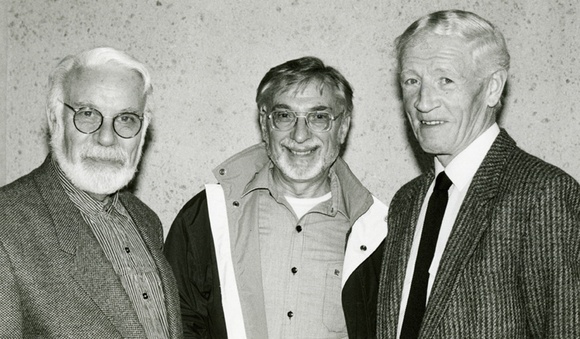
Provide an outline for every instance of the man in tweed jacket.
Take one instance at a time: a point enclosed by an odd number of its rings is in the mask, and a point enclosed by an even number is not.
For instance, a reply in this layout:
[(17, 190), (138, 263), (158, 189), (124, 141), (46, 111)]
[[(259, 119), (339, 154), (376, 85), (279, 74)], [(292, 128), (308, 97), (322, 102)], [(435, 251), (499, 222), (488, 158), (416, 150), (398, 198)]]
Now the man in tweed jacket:
[[(379, 338), (580, 338), (580, 187), (576, 181), (561, 170), (521, 150), (505, 130), (498, 128), (496, 118), (509, 66), (509, 55), (502, 35), (492, 24), (472, 13), (460, 11), (442, 11), (427, 15), (411, 25), (396, 41), (400, 81), (405, 112), (417, 139), (424, 151), (435, 156), (434, 169), (409, 182), (396, 193), (390, 207), (379, 295), (377, 329)], [(444, 171), (452, 184), (448, 191), (448, 200), (432, 257), (421, 261), (428, 269), (426, 289), (415, 288), (417, 258), (423, 244), (422, 233), (428, 202), (434, 187), (434, 178)], [(419, 293), (424, 293), (425, 303), (412, 302)]]
[(122, 52), (109, 48), (97, 48), (63, 59), (50, 76), (47, 113), (50, 132), (51, 152), (42, 165), (27, 175), (0, 189), (0, 338), (182, 338), (177, 287), (171, 269), (162, 254), (162, 226), (156, 214), (132, 194), (118, 191), (130, 181), (136, 171), (151, 113), (147, 104), (151, 88), (149, 73), (144, 65)]

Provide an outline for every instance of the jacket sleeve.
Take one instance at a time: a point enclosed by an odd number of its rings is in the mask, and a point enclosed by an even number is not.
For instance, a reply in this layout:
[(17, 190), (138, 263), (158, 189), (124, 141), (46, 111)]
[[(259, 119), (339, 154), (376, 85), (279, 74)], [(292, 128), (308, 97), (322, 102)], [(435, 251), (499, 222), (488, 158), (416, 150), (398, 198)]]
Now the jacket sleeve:
[(526, 259), (523, 270), (525, 279), (524, 292), (526, 299), (525, 306), (529, 315), (529, 326), (534, 338), (580, 338), (580, 278), (580, 187), (576, 181), (567, 175), (561, 175), (547, 180), (537, 186), (539, 190), (530, 213), (530, 225), (523, 239), (524, 243), (522, 250)]
[(0, 338), (13, 338), (22, 337), (22, 314), (21, 310), (20, 297), (9, 257), (2, 242), (0, 242), (0, 328)]
[(177, 283), (180, 295), (181, 312), (185, 338), (226, 338), (225, 322), (221, 302), (221, 295), (214, 248), (210, 225), (205, 191), (202, 191), (188, 202), (178, 214), (172, 225), (165, 243), (164, 252), (173, 270)]
[(355, 270), (351, 275), (344, 286), (342, 292), (342, 302), (349, 338), (376, 338), (377, 308), (378, 289), (385, 241), (383, 240), (374, 252), (359, 266)]

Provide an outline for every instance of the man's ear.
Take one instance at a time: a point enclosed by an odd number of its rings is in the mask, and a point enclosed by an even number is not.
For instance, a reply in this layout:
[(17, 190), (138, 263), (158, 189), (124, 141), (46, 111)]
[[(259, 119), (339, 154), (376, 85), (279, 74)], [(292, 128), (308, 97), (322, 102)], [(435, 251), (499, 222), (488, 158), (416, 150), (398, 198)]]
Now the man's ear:
[(54, 109), (50, 108), (48, 109), (47, 110), (47, 120), (49, 131), (51, 134), (56, 130), (58, 123), (56, 114)]
[(496, 71), (490, 76), (488, 84), (487, 95), (486, 103), (488, 107), (495, 107), (499, 103), (505, 84), (507, 80), (507, 70), (501, 69)]
[(262, 138), (263, 141), (267, 141), (268, 137), (268, 118), (267, 114), (260, 110), (259, 115), (259, 121)]
[(340, 144), (343, 144), (346, 140), (350, 127), (351, 116), (345, 116), (347, 117), (343, 117), (339, 131), (339, 136)]

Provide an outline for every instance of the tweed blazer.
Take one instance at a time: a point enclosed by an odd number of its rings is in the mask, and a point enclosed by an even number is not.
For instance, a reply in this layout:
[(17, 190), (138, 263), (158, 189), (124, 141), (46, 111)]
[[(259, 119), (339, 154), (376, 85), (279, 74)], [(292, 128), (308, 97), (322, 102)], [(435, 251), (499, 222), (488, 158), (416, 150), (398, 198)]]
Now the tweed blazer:
[[(27, 175), (0, 189), (0, 338), (34, 337), (51, 338), (145, 338), (145, 333), (130, 300), (112, 266), (90, 228), (83, 219), (79, 211), (69, 199), (47, 157), (42, 165)], [(162, 253), (163, 240), (161, 223), (155, 213), (130, 193), (120, 193), (120, 200), (133, 219), (158, 269), (165, 297), (171, 338), (182, 338), (182, 333), (178, 293), (172, 272)]]
[[(520, 150), (506, 132), (502, 129), (474, 177), (461, 207), (442, 257), (426, 309), (419, 338), (580, 338), (580, 186), (575, 180), (561, 170)], [(396, 334), (405, 272), (421, 206), (434, 176), (432, 171), (411, 181), (400, 189), (391, 202), (388, 221), (389, 233), (386, 240), (379, 294), (377, 329), (379, 338), (395, 338)]]

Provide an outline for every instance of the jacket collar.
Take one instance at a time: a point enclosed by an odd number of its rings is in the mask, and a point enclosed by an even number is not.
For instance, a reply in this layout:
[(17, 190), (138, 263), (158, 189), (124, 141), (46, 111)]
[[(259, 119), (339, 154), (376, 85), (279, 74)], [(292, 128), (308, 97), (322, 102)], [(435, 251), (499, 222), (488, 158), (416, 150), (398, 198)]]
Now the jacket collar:
[[(256, 189), (267, 189), (273, 191), (271, 169), (273, 165), (268, 156), (265, 144), (261, 143), (250, 147), (231, 157), (218, 166), (213, 171), (214, 175), (222, 186), (227, 195), (232, 192), (236, 196), (242, 196)], [(371, 194), (356, 177), (342, 158), (338, 157), (330, 169), (331, 189), (333, 196), (332, 207), (328, 214), (335, 215), (338, 211), (351, 220), (355, 220), (367, 210), (373, 202)], [(271, 194), (276, 197), (276, 192)]]
[[(47, 208), (51, 219), (62, 251), (69, 254), (67, 268), (71, 276), (82, 288), (120, 333), (124, 336), (135, 335), (135, 329), (141, 329), (141, 333), (144, 337), (144, 332), (130, 301), (112, 266), (106, 257), (94, 235), (82, 217), (80, 212), (70, 200), (62, 187), (49, 155), (41, 166), (33, 174), (34, 179)], [(123, 317), (118, 317), (122, 309)]]

